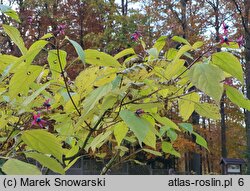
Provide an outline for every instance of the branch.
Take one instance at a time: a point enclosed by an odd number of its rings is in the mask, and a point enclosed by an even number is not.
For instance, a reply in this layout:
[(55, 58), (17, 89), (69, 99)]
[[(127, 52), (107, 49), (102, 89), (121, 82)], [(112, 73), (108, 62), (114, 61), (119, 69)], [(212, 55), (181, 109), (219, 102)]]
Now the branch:
[(71, 101), (79, 116), (81, 116), (81, 112), (80, 111), (77, 107), (70, 93), (69, 87), (68, 87), (66, 75), (65, 77), (64, 72), (62, 65), (62, 63), (60, 57), (59, 46), (57, 46), (57, 55), (60, 67), (62, 77), (63, 77), (64, 82), (67, 92), (68, 95)]
[(120, 150), (119, 149), (116, 153), (110, 160), (103, 168), (100, 174), (101, 175), (105, 175), (112, 166), (115, 161), (119, 155), (120, 154)]
[(185, 70), (174, 79), (174, 81), (177, 79), (190, 69), (194, 64), (208, 52), (209, 52), (212, 47), (211, 45), (209, 48), (194, 60), (193, 61)]
[(147, 95), (143, 96), (140, 97), (130, 101), (123, 104), (121, 105), (123, 106), (128, 104), (133, 103), (137, 101), (141, 100), (145, 98), (147, 98), (156, 93), (161, 90), (159, 89), (157, 90), (156, 90), (151, 93)]
[(242, 21), (242, 26), (243, 24), (244, 29), (246, 32), (246, 33), (250, 34), (249, 31), (249, 30), (245, 21), (245, 19), (242, 12), (241, 7), (240, 9), (238, 2), (237, 4), (236, 0), (231, 0), (234, 4), (236, 8), (236, 9), (239, 13)]
[(81, 149), (74, 155), (70, 157), (64, 158), (64, 161), (69, 160), (70, 160), (71, 163), (75, 158), (76, 158), (80, 156), (84, 153), (84, 150), (88, 142), (91, 137), (92, 134), (94, 133), (101, 122), (106, 114), (109, 110), (109, 109), (105, 111), (96, 123), (94, 127), (90, 129), (90, 130), (85, 140)]

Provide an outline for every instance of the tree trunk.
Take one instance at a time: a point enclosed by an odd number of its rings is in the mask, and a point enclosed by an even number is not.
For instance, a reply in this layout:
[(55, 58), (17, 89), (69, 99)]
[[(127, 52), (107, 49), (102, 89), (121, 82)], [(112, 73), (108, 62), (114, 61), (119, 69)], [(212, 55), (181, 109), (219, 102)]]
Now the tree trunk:
[[(225, 94), (223, 93), (220, 103), (220, 110), (221, 120), (220, 124), (221, 128), (221, 156), (225, 158), (227, 157), (226, 139), (226, 128), (225, 111), (224, 100)], [(220, 36), (219, 30), (220, 26), (219, 19), (219, 0), (216, 0), (216, 4), (215, 4), (212, 6), (214, 10), (215, 20), (216, 39), (216, 42), (220, 42), (220, 39), (219, 34)], [(217, 52), (220, 52), (221, 50), (221, 48), (219, 46), (217, 49)]]
[[(245, 43), (246, 41), (245, 48), (245, 59), (246, 63), (245, 66), (246, 88), (247, 94), (247, 98), (250, 99), (250, 36), (249, 21), (248, 16), (249, 18), (250, 10), (250, 0), (245, 0), (244, 3), (245, 7), (245, 11), (244, 20), (242, 21), (245, 29)], [(247, 110), (245, 114), (246, 131), (247, 141), (247, 166), (248, 166), (247, 170), (247, 174), (250, 175), (250, 112)]]

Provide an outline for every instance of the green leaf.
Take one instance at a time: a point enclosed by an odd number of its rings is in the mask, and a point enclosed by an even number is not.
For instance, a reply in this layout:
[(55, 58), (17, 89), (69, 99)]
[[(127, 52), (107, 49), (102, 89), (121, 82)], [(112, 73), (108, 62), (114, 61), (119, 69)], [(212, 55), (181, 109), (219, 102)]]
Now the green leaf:
[(10, 81), (9, 90), (9, 94), (11, 98), (13, 98), (17, 97), (20, 92), (21, 96), (22, 94), (27, 95), (28, 92), (31, 84), (32, 84), (42, 71), (42, 67), (33, 65), (29, 65), (31, 66), (27, 66), (23, 67), (16, 72), (13, 76)]
[(225, 43), (222, 44), (222, 47), (233, 49), (239, 49), (240, 48), (237, 42), (229, 42), (228, 41), (229, 45)]
[(121, 123), (116, 124), (114, 128), (114, 135), (117, 142), (117, 144), (119, 147), (122, 141), (125, 137), (129, 129), (128, 128), (124, 122), (119, 122)]
[(7, 77), (12, 68), (14, 64), (14, 63), (7, 65), (3, 71), (2, 75), (1, 73), (0, 82), (2, 82), (5, 78), (6, 77)]
[(172, 40), (177, 42), (185, 44), (191, 46), (189, 42), (185, 39), (181, 37), (177, 36), (173, 36), (175, 37), (172, 37)]
[(200, 115), (204, 117), (209, 118), (216, 120), (222, 119), (221, 118), (219, 108), (217, 105), (209, 103), (196, 103), (195, 106), (195, 111)]
[(89, 67), (85, 69), (77, 76), (77, 77), (75, 81), (75, 85), (77, 89), (78, 90), (76, 90), (79, 95), (84, 96), (84, 94), (85, 94), (91, 91), (93, 87), (95, 81), (97, 77), (97, 73), (99, 72), (99, 68), (97, 67)]
[(194, 50), (195, 50), (203, 46), (204, 43), (202, 41), (198, 41), (194, 43), (192, 47)]
[(83, 50), (81, 46), (75, 41), (70, 39), (66, 36), (65, 39), (67, 39), (74, 47), (80, 59), (84, 64), (85, 62), (85, 55)]
[(26, 163), (16, 159), (11, 159), (7, 160), (2, 167), (2, 171), (8, 175), (40, 175), (42, 174), (38, 168), (34, 165)]
[(154, 59), (158, 58), (159, 53), (157, 49), (156, 48), (152, 48), (148, 50), (147, 49), (147, 53)]
[(192, 49), (193, 48), (189, 45), (185, 45), (180, 48), (175, 56), (174, 61), (177, 60), (188, 51)]
[(181, 156), (179, 152), (178, 152), (174, 149), (172, 144), (168, 142), (164, 142), (166, 141), (162, 142), (162, 150), (163, 152), (171, 154), (177, 157), (180, 157)]
[(28, 158), (32, 158), (38, 161), (42, 166), (46, 167), (55, 172), (61, 174), (65, 174), (65, 172), (61, 164), (56, 160), (43, 154), (35, 152), (27, 152), (29, 153), (25, 153), (26, 157)]
[(125, 49), (120, 52), (113, 57), (116, 59), (118, 59), (128, 55), (135, 55), (136, 54), (133, 48), (129, 48)]
[(169, 65), (168, 64), (164, 73), (164, 75), (165, 77), (170, 80), (171, 79), (181, 71), (183, 70), (185, 62), (185, 60), (181, 59), (179, 59), (175, 60), (177, 59), (173, 60)]
[(135, 135), (138, 138), (140, 145), (142, 141), (143, 142), (147, 135), (150, 130), (150, 126), (153, 126), (148, 121), (135, 115), (135, 113), (125, 109), (126, 110), (122, 110), (119, 115), (122, 119), (134, 133)]
[(25, 107), (31, 103), (35, 98), (41, 94), (41, 92), (45, 90), (50, 84), (50, 82), (47, 83), (42, 86), (32, 94), (26, 98), (22, 104), (24, 107)]
[(162, 117), (157, 114), (152, 114), (152, 115), (155, 119), (156, 120), (160, 123), (163, 124), (163, 125), (173, 129), (176, 130), (180, 131), (179, 127), (172, 121), (169, 119), (165, 117)]
[[(167, 36), (162, 36), (158, 38), (153, 47), (154, 48), (158, 51), (158, 54), (160, 52), (165, 45), (166, 43)], [(158, 55), (157, 56), (158, 58)]]
[(17, 45), (23, 55), (27, 53), (27, 48), (26, 48), (23, 40), (20, 33), (15, 27), (3, 24), (2, 27), (3, 25), (4, 30), (15, 44)]
[(165, 53), (165, 58), (166, 56), (167, 60), (173, 60), (175, 57), (178, 51), (176, 49), (172, 48), (171, 48)]
[(42, 40), (43, 40), (51, 38), (54, 36), (52, 33), (48, 33), (46, 34), (39, 39)]
[(224, 71), (230, 74), (234, 77), (236, 78), (243, 84), (244, 79), (243, 78), (243, 71), (242, 66), (238, 59), (231, 53), (227, 52), (217, 52), (219, 53), (214, 53), (212, 56), (212, 63), (216, 65), (222, 69)]
[(210, 96), (218, 103), (219, 103), (223, 92), (223, 86), (221, 82), (223, 79), (224, 81), (224, 74), (222, 70), (216, 66), (215, 65), (207, 64), (196, 64), (192, 66), (188, 74), (193, 85), (194, 85), (199, 89), (201, 90), (209, 96)]
[(192, 93), (182, 97), (182, 98), (178, 100), (179, 109), (179, 113), (181, 117), (182, 117), (184, 121), (188, 120), (189, 118), (192, 114), (195, 108), (195, 103), (198, 102), (199, 102), (200, 97), (197, 93), (193, 92), (195, 93)]
[(109, 93), (112, 89), (112, 85), (113, 84), (109, 83), (96, 89), (92, 91), (84, 101), (83, 104), (84, 111), (84, 115), (87, 115), (95, 106), (97, 104), (99, 100)]
[(250, 100), (246, 99), (243, 94), (236, 89), (230, 86), (225, 85), (226, 89), (226, 93), (228, 97), (232, 102), (240, 107), (244, 108), (250, 111)]
[(105, 143), (112, 133), (112, 132), (113, 131), (109, 130), (104, 133), (102, 133), (96, 136), (93, 140), (88, 146), (87, 144), (87, 151), (91, 146), (92, 151), (95, 152), (96, 148), (99, 148)]
[(170, 129), (167, 130), (167, 136), (172, 140), (170, 141), (175, 141), (177, 138), (177, 134), (174, 130)]
[(156, 156), (162, 156), (162, 154), (160, 152), (148, 149), (144, 149), (142, 150), (148, 153), (152, 154)]
[[(50, 50), (48, 53), (48, 58), (47, 58), (49, 63), (50, 69), (54, 78), (56, 78), (61, 75), (61, 73), (60, 62), (61, 62), (62, 67), (63, 71), (65, 67), (67, 62), (66, 60), (67, 54), (65, 51), (61, 50), (60, 49), (58, 53), (57, 50)], [(60, 61), (59, 63), (58, 54), (59, 53)]]
[(57, 158), (61, 163), (62, 161), (63, 150), (62, 149), (60, 140), (56, 138), (53, 134), (50, 133), (45, 130), (36, 129), (34, 130), (27, 130), (23, 132), (21, 137), (25, 144), (26, 144), (31, 148), (39, 152), (46, 154), (50, 154)]
[(27, 54), (26, 58), (25, 58), (27, 63), (29, 63), (30, 64), (38, 54), (48, 43), (48, 41), (43, 40), (39, 40), (35, 42), (30, 46), (30, 47), (26, 54)]
[(86, 63), (99, 66), (106, 66), (119, 67), (121, 66), (119, 62), (113, 57), (103, 52), (100, 52), (96, 50), (88, 49), (86, 50), (85, 51), (85, 59)]
[(207, 141), (201, 136), (197, 133), (195, 132), (192, 133), (196, 136), (196, 143), (200, 145), (208, 150)]
[(0, 11), (10, 17), (16, 21), (20, 23), (21, 22), (18, 15), (15, 11), (11, 9), (11, 7), (1, 4), (0, 5)]
[(192, 124), (188, 123), (179, 123), (179, 126), (186, 131), (190, 132), (188, 133), (193, 133), (193, 128)]
[(143, 139), (143, 143), (144, 143), (148, 146), (152, 147), (152, 148), (156, 149), (156, 138), (155, 133), (151, 130), (151, 126), (150, 129), (147, 134), (144, 140)]

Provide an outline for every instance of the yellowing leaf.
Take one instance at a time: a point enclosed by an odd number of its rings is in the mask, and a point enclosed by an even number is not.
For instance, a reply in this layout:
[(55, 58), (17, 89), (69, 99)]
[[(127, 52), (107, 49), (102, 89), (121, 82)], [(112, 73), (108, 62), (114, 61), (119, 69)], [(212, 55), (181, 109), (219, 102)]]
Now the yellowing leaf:
[(196, 103), (195, 106), (195, 111), (200, 115), (204, 117), (209, 118), (216, 120), (219, 120), (221, 118), (220, 114), (219, 107), (213, 104), (207, 103)]
[(3, 24), (2, 27), (3, 25), (4, 30), (15, 44), (17, 45), (23, 55), (26, 54), (27, 50), (27, 48), (26, 48), (23, 40), (19, 31), (15, 27), (8, 25)]
[(30, 47), (26, 54), (27, 54), (26, 59), (26, 63), (32, 64), (30, 63), (32, 63), (34, 59), (38, 54), (48, 43), (48, 41), (43, 40), (39, 40), (35, 42), (30, 46)]
[(185, 44), (191, 46), (189, 42), (185, 39), (179, 36), (175, 36), (171, 38), (173, 39), (172, 40), (177, 42)]
[(26, 98), (22, 104), (24, 107), (25, 107), (31, 103), (35, 98), (41, 94), (41, 92), (45, 90), (50, 84), (50, 82), (47, 83), (42, 86), (32, 94)]
[(175, 56), (174, 60), (178, 60), (183, 54), (190, 50), (191, 50), (192, 47), (189, 45), (185, 45), (180, 48)]
[[(49, 63), (50, 69), (54, 78), (57, 79), (61, 74), (61, 68), (62, 67), (63, 71), (65, 67), (67, 62), (66, 61), (67, 53), (65, 51), (61, 50), (60, 49), (57, 53), (57, 50), (50, 50), (48, 54), (48, 58), (47, 58)], [(61, 67), (60, 68), (60, 63), (61, 65)], [(59, 60), (60, 57), (60, 62)], [(59, 57), (58, 55), (59, 53)]]
[(188, 74), (191, 82), (194, 85), (199, 89), (201, 90), (209, 96), (210, 96), (218, 103), (219, 103), (223, 92), (223, 86), (221, 82), (223, 79), (224, 81), (224, 74), (222, 70), (216, 66), (215, 65), (207, 64), (196, 64), (192, 66)]
[(173, 60), (175, 57), (178, 51), (176, 49), (172, 48), (171, 48), (165, 53), (165, 58), (166, 56), (167, 60)]
[(119, 147), (122, 141), (125, 137), (129, 129), (128, 128), (124, 122), (119, 122), (121, 123), (116, 124), (114, 128), (114, 135), (116, 139), (118, 145)]
[(192, 48), (196, 50), (197, 49), (203, 46), (203, 42), (202, 41), (198, 41), (193, 44)]
[(40, 170), (34, 165), (27, 163), (24, 162), (16, 159), (10, 159), (2, 165), (2, 171), (8, 175), (40, 175), (42, 174)]
[(152, 114), (152, 115), (155, 119), (156, 120), (163, 125), (176, 130), (180, 131), (179, 127), (172, 121), (169, 119), (165, 117), (162, 117), (157, 114)]
[(112, 81), (116, 78), (117, 69), (116, 68), (106, 67), (102, 69), (99, 69), (97, 78), (96, 79), (94, 83), (95, 86), (101, 86), (106, 84)]
[(44, 130), (37, 129), (35, 130), (27, 130), (23, 132), (21, 137), (25, 144), (26, 144), (31, 148), (39, 152), (46, 154), (50, 154), (57, 158), (60, 162), (62, 162), (62, 158), (63, 152), (61, 145), (61, 142), (52, 134)]
[(154, 132), (150, 130), (149, 130), (144, 140), (143, 141), (146, 145), (151, 147), (155, 149), (156, 147), (156, 136)]
[(132, 55), (136, 54), (133, 48), (129, 48), (125, 49), (120, 52), (113, 57), (116, 59), (118, 59), (125, 56), (129, 55), (133, 54)]
[(112, 95), (107, 95), (103, 100), (102, 106), (101, 109), (105, 111), (106, 110), (112, 108), (117, 101), (117, 95), (111, 94)]
[(96, 50), (88, 49), (86, 50), (85, 51), (85, 59), (86, 63), (99, 66), (106, 66), (119, 67), (121, 66), (119, 62), (113, 57), (103, 52), (100, 52)]
[(190, 94), (189, 94), (180, 98), (178, 102), (179, 106), (179, 111), (180, 115), (183, 119), (184, 121), (188, 120), (191, 115), (192, 114), (194, 110), (195, 102), (199, 102), (200, 96), (196, 93), (195, 92)]
[(109, 130), (104, 133), (102, 133), (96, 136), (93, 140), (89, 145), (88, 144), (86, 149), (89, 150), (87, 149), (91, 147), (91, 148), (94, 153), (96, 149), (99, 148), (105, 143), (112, 133), (112, 132), (113, 131)]
[[(155, 47), (157, 51), (160, 52), (165, 45), (166, 43), (166, 39), (169, 37), (165, 36), (162, 36), (158, 38), (155, 43), (153, 47), (154, 49)], [(158, 55), (157, 56), (158, 58)]]
[(23, 67), (18, 71), (14, 74), (10, 81), (9, 90), (9, 94), (11, 98), (13, 98), (17, 97), (20, 92), (21, 96), (22, 94), (27, 95), (29, 89), (31, 84), (32, 84), (42, 71), (42, 67), (38, 66), (31, 65), (29, 66)]
[(84, 115), (87, 115), (95, 106), (101, 98), (109, 93), (112, 89), (112, 84), (110, 83), (108, 84), (107, 84), (96, 89), (91, 92), (84, 101), (83, 104), (84, 111)]
[(181, 59), (176, 59), (173, 61), (168, 65), (167, 66), (165, 72), (165, 77), (168, 79), (170, 79), (176, 75), (181, 71), (182, 71), (182, 70), (184, 66), (185, 60)]
[(162, 156), (162, 154), (160, 152), (148, 149), (144, 149), (142, 150), (148, 153), (152, 154), (156, 156)]
[(197, 133), (195, 132), (192, 133), (196, 136), (196, 143), (200, 145), (208, 150), (207, 141)]
[(176, 151), (173, 147), (171, 143), (167, 142), (163, 141), (165, 142), (162, 142), (162, 148), (163, 152), (171, 154), (177, 157), (180, 157), (181, 156), (179, 152)]
[(56, 160), (43, 154), (35, 152), (27, 152), (29, 153), (25, 153), (26, 157), (28, 158), (32, 158), (36, 160), (42, 165), (57, 173), (64, 174), (65, 174), (65, 172), (61, 164)]
[(227, 52), (217, 52), (219, 53), (214, 53), (212, 56), (212, 63), (216, 65), (222, 69), (224, 71), (230, 74), (234, 77), (236, 78), (243, 84), (244, 79), (243, 78), (243, 71), (242, 66), (238, 59), (231, 53)]
[(226, 86), (228, 85), (224, 86), (226, 87), (226, 93), (228, 97), (232, 102), (240, 107), (244, 108), (250, 111), (250, 100), (246, 99), (243, 94), (236, 89), (230, 86)]
[(98, 71), (99, 71), (98, 67), (88, 67), (80, 73), (77, 77), (75, 81), (75, 85), (77, 89), (77, 91), (80, 96), (85, 96), (83, 95), (87, 93), (92, 89), (97, 76)]

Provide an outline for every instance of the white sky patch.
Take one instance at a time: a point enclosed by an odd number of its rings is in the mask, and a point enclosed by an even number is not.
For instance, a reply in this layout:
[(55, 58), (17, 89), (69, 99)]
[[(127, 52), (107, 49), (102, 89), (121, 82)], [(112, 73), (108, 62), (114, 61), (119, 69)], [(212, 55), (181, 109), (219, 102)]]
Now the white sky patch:
[[(128, 9), (140, 9), (141, 5), (140, 7), (140, 2), (135, 2), (137, 3), (128, 3)], [(115, 3), (119, 5), (121, 5), (121, 0), (115, 0)]]

